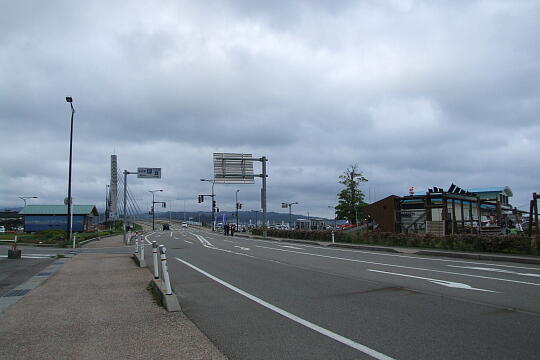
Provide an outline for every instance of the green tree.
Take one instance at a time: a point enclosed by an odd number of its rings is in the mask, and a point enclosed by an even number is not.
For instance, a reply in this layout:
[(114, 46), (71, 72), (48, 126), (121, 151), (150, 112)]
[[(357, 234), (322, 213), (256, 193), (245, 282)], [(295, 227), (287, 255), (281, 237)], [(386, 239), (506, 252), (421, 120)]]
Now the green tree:
[(339, 183), (344, 185), (345, 187), (338, 195), (338, 204), (335, 209), (337, 218), (349, 220), (349, 223), (356, 224), (356, 220), (363, 218), (363, 208), (366, 204), (364, 201), (364, 195), (360, 188), (360, 183), (368, 181), (358, 169), (358, 165), (354, 164), (349, 167), (339, 178)]

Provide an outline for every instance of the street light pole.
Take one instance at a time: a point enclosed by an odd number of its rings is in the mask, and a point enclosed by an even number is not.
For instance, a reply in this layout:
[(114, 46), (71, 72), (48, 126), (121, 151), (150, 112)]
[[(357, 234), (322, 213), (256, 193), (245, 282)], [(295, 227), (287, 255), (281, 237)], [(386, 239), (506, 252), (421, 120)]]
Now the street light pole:
[(336, 229), (336, 207), (334, 206), (328, 206), (328, 208), (333, 208), (334, 210), (334, 229)]
[(161, 190), (154, 190), (148, 191), (152, 193), (152, 229), (154, 232), (155, 228), (155, 202), (154, 193), (157, 192), (162, 192), (163, 190), (159, 189)]
[(289, 229), (291, 229), (292, 225), (292, 205), (298, 204), (298, 202), (289, 203), (283, 202), (282, 204), (282, 208), (284, 208), (288, 207), (289, 209)]
[(71, 111), (70, 139), (69, 165), (68, 182), (68, 196), (67, 203), (68, 201), (67, 208), (68, 206), (67, 213), (67, 222), (66, 235), (68, 236), (67, 240), (69, 241), (72, 236), (72, 200), (71, 193), (72, 171), (72, 159), (73, 137), (73, 123), (74, 115), (75, 111), (72, 102), (72, 97), (66, 97), (66, 102), (70, 103)]
[(19, 198), (24, 201), (24, 207), (26, 207), (27, 203), (27, 199), (35, 199), (39, 197), (33, 196), (20, 196)]
[(252, 210), (252, 212), (255, 212), (255, 228), (257, 228), (258, 222), (258, 216), (259, 210)]

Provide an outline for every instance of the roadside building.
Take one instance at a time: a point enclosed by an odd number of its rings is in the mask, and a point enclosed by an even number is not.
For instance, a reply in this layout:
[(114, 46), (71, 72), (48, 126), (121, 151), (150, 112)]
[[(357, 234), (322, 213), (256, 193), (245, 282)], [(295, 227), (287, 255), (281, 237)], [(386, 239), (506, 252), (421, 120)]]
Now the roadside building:
[[(28, 205), (18, 213), (24, 216), (24, 232), (35, 232), (45, 230), (66, 230), (67, 224), (67, 205)], [(96, 222), (99, 215), (95, 205), (73, 205), (72, 211), (73, 215), (72, 228), (74, 232), (88, 232), (95, 231), (96, 227)]]
[(418, 233), (428, 233), (439, 236), (445, 234), (468, 233), (494, 233), (499, 232), (510, 223), (519, 223), (519, 210), (513, 208), (509, 201), (513, 194), (511, 189), (507, 186), (484, 188), (474, 188), (466, 190), (452, 184), (448, 190), (436, 187), (431, 188), (424, 192), (415, 192), (403, 197), (393, 195), (366, 206), (365, 211), (375, 220), (380, 230), (387, 232)]

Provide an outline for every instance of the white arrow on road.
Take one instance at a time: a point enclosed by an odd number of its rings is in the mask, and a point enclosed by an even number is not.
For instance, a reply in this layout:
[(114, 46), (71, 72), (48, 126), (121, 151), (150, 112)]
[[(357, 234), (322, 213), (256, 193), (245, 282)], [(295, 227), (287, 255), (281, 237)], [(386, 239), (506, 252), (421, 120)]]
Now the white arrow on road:
[(242, 250), (248, 251), (251, 249), (249, 248), (248, 248), (240, 246), (233, 246)]
[(469, 285), (462, 283), (455, 282), (437, 279), (433, 279), (429, 278), (410, 275), (396, 273), (383, 271), (378, 270), (368, 269), (368, 271), (393, 275), (407, 277), (420, 279), (429, 281), (429, 282), (448, 287), (469, 290), (473, 290), (486, 292), (499, 293), (496, 291), (489, 290), (477, 288), (472, 287)]
[(494, 272), (511, 274), (525, 276), (536, 277), (540, 277), (540, 274), (528, 273), (521, 273), (514, 271), (504, 269), (492, 268), (484, 267), (464, 266), (451, 265), (447, 265), (447, 266), (452, 267), (468, 269), (475, 270), (490, 271)]

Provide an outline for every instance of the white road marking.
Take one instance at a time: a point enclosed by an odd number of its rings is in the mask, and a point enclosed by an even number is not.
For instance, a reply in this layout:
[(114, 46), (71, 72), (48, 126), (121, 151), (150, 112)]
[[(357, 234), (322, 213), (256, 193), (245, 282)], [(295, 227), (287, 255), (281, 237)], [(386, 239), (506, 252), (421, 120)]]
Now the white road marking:
[[(24, 255), (25, 254), (21, 255), (22, 258), (37, 259), (44, 259), (51, 258), (56, 256), (56, 254), (45, 255), (37, 254), (32, 254)], [(9, 257), (7, 256), (9, 255), (0, 255), (0, 257), (5, 258)]]
[(186, 240), (183, 241), (187, 243), (193, 244), (193, 242)]
[(179, 258), (175, 259), (184, 264), (233, 291), (257, 303), (262, 306), (275, 312), (293, 321), (319, 333), (341, 343), (379, 360), (394, 360), (394, 359), (382, 353), (340, 335), (329, 330), (297, 316), (267, 302), (236, 287), (185, 261)]
[(437, 279), (434, 279), (416, 276), (404, 274), (390, 272), (368, 269), (368, 271), (387, 274), (393, 275), (413, 278), (425, 280), (429, 281), (429, 282), (448, 287), (469, 290), (473, 290), (486, 292), (499, 293), (496, 291), (489, 290), (477, 288), (472, 287), (469, 285), (462, 283), (455, 282)]
[(249, 248), (248, 248), (240, 246), (233, 246), (235, 247), (245, 251), (249, 251), (251, 249)]
[(451, 267), (468, 269), (475, 270), (488, 271), (502, 273), (518, 275), (524, 276), (535, 277), (540, 277), (540, 274), (528, 273), (522, 273), (514, 271), (502, 269), (495, 268), (481, 267), (467, 266), (447, 265), (447, 266)]
[(190, 234), (196, 237), (201, 243), (204, 247), (211, 248), (215, 248), (215, 246), (209, 242), (202, 236), (197, 234), (191, 233)]
[(334, 259), (368, 264), (402, 268), (414, 270), (427, 271), (455, 275), (487, 279), (509, 282), (530, 285), (536, 286), (540, 286), (540, 283), (536, 283), (521, 281), (499, 278), (490, 277), (478, 275), (469, 274), (446, 271), (413, 267), (369, 261), (353, 259), (339, 257), (326, 255), (303, 252), (284, 249), (275, 248), (262, 246), (256, 246), (256, 247), (268, 249), (278, 251), (287, 252), (306, 255), (311, 256)]
[(303, 249), (298, 247), (285, 245), (278, 245), (281, 247), (294, 249), (299, 250), (303, 250)]
[(235, 243), (233, 241), (229, 240), (223, 240), (223, 241), (231, 243)]
[(172, 238), (173, 234), (171, 230), (170, 234), (170, 238)]
[[(296, 246), (311, 248), (322, 250), (345, 252), (357, 253), (373, 255), (393, 257), (415, 259), (427, 261), (449, 262), (458, 263), (472, 264), (493, 266), (511, 268), (525, 269), (529, 270), (540, 271), (540, 267), (528, 267), (511, 265), (507, 265), (490, 263), (480, 262), (476, 262), (464, 260), (455, 260), (435, 258), (397, 254), (385, 253), (378, 252), (375, 250), (371, 251), (367, 251), (355, 249), (343, 249), (331, 247), (326, 247), (310, 245), (304, 245), (296, 244)], [(261, 240), (262, 239), (245, 238), (246, 240), (261, 242), (269, 244), (275, 244), (277, 241)]]

